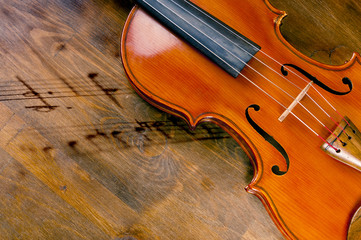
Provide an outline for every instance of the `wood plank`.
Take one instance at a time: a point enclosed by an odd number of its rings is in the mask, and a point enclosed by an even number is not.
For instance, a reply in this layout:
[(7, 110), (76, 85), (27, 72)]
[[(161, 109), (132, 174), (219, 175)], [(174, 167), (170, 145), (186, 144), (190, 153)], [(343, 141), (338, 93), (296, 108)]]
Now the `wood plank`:
[[(252, 178), (252, 166), (238, 145), (221, 129), (210, 124), (204, 124), (192, 133), (183, 121), (155, 109), (140, 99), (131, 88), (124, 73), (119, 57), (119, 41), (123, 24), (132, 5), (130, 1), (94, 0), (70, 1), (58, 0), (40, 1), (0, 0), (0, 90), (0, 235), (8, 239), (47, 239), (51, 238), (82, 239), (111, 239), (131, 237), (137, 239), (283, 239), (259, 200), (242, 189)], [(304, 53), (324, 62), (338, 63), (344, 61), (360, 42), (357, 37), (357, 29), (359, 25), (359, 10), (357, 1), (348, 1), (349, 11), (341, 1), (318, 1), (320, 6), (314, 3), (293, 3), (283, 0), (272, 0), (277, 6), (290, 12), (283, 29), (292, 43)], [(310, 31), (303, 31), (305, 22), (295, 19), (291, 24), (291, 18), (300, 8), (308, 24)], [(327, 11), (332, 9), (331, 2), (337, 6), (332, 14), (341, 13), (339, 20), (326, 21)], [(327, 33), (334, 28), (344, 28), (341, 35)], [(327, 3), (328, 8), (322, 14), (318, 14)], [(321, 28), (320, 35), (311, 34)], [(313, 26), (312, 21), (321, 22)], [(346, 43), (341, 39), (352, 39)]]
[(361, 5), (359, 1), (343, 1), (339, 0), (333, 1), (326, 0), (308, 1), (295, 1), (271, 0), (271, 3), (277, 8), (286, 11), (289, 15), (284, 19), (281, 30), (286, 39), (301, 52), (305, 55), (310, 57), (320, 62), (332, 65), (340, 65), (349, 60), (353, 52), (361, 52), (360, 41), (359, 35), (361, 19), (360, 15)]
[[(1, 239), (89, 239), (93, 238), (100, 239), (109, 239), (110, 236), (104, 233), (103, 231), (72, 207), (64, 202), (63, 199), (53, 192), (42, 182), (37, 178), (22, 165), (1, 149), (0, 172), (0, 207), (1, 211), (0, 218), (0, 233)], [(65, 188), (59, 186), (59, 191), (63, 191), (62, 195), (67, 193)]]

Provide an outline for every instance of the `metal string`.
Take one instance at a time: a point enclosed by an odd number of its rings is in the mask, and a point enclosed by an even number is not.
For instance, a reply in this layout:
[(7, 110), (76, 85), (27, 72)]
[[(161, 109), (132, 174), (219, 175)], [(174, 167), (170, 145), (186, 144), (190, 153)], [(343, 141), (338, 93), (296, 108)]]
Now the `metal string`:
[[(301, 88), (288, 79), (283, 75), (259, 59), (255, 56), (254, 56), (245, 49), (240, 47), (242, 50), (251, 56), (259, 62), (268, 68), (282, 78), (300, 90), (303, 90)], [(221, 22), (211, 16), (208, 16), (220, 25), (224, 26), (230, 33), (246, 42), (252, 47), (257, 50), (258, 48), (251, 43), (248, 39), (239, 35), (232, 29), (226, 25), (222, 25)], [(294, 100), (295, 98), (289, 94), (277, 85), (275, 84), (248, 64), (241, 59), (231, 53), (234, 56), (260, 75), (265, 79), (281, 90), (283, 92)], [(335, 112), (339, 114), (344, 121), (350, 126), (348, 122), (326, 98), (312, 85), (312, 87), (322, 98)], [(341, 142), (343, 142), (314, 115), (301, 103), (299, 102), (297, 103), (304, 109), (324, 127), (331, 133)], [(309, 98), (317, 107), (339, 127), (339, 124), (319, 105), (307, 92), (306, 94)], [(259, 52), (262, 53), (269, 58), (282, 67), (284, 65), (282, 64), (272, 57), (260, 49), (259, 48)], [(299, 78), (307, 83), (310, 82), (293, 70), (287, 68), (287, 70), (293, 73)], [(170, 0), (181, 8), (189, 13), (196, 18), (196, 16), (172, 0)], [(188, 1), (183, 1), (191, 7), (197, 10), (199, 10)], [(214, 28), (205, 22), (198, 18), (202, 23), (215, 30)], [(210, 39), (213, 40), (209, 36), (205, 35)], [(198, 28), (197, 30), (201, 32)], [(228, 40), (232, 42), (229, 38)]]
[[(252, 57), (265, 66), (291, 84), (300, 90), (303, 90), (295, 84), (277, 71), (272, 68), (268, 65), (263, 62), (255, 56)], [(326, 98), (313, 86), (312, 87), (319, 95), (351, 128), (351, 126), (349, 123)], [(239, 35), (232, 29), (225, 25), (225, 28), (231, 33), (237, 37), (248, 43), (249, 45), (255, 49), (259, 49), (258, 48), (248, 41), (248, 39)], [(306, 94), (315, 105), (328, 117), (339, 127), (339, 124), (320, 106), (307, 92)], [(261, 49), (258, 51), (263, 54), (267, 57), (269, 58), (280, 66), (284, 66), (282, 64), (271, 56), (269, 55)], [(296, 72), (295, 72), (291, 69), (284, 67), (289, 71), (294, 74), (303, 81), (308, 83), (308, 80), (301, 76)], [(191, 7), (197, 9), (193, 5), (188, 2), (190, 1), (184, 1)], [(221, 25), (221, 22), (217, 20), (219, 19), (213, 18), (212, 18), (214, 21)], [(242, 48), (247, 54), (251, 55), (249, 52)], [(207, 24), (208, 23), (203, 22), (203, 23), (212, 28), (213, 27)], [(182, 8), (186, 11), (188, 11), (186, 9)], [(177, 5), (181, 7), (181, 6), (177, 4)], [(173, 0), (170, 1), (174, 2)], [(198, 20), (202, 21), (201, 19)], [(344, 131), (343, 128), (342, 131)]]
[[(169, 21), (175, 25), (186, 34), (190, 37), (196, 41), (206, 49), (211, 52), (219, 59), (230, 67), (235, 70), (243, 77), (254, 85), (260, 90), (284, 108), (287, 109), (287, 108), (268, 93), (248, 78), (243, 74), (228, 64), (226, 61), (206, 47), (200, 42), (170, 19), (158, 10), (156, 9), (146, 1), (144, 1), (147, 5), (156, 11)], [(276, 84), (262, 74), (251, 66), (216, 42), (210, 37), (189, 22), (187, 23), (189, 24), (200, 32), (204, 34), (205, 36), (246, 65), (258, 74), (263, 78), (272, 84), (286, 94), (289, 98), (295, 99), (295, 98)], [(265, 63), (256, 57), (254, 56), (252, 57), (261, 63), (291, 84), (297, 88), (302, 90), (302, 89)], [(290, 113), (317, 136), (334, 148), (318, 134), (297, 116), (292, 112)], [(313, 114), (301, 103), (299, 103), (304, 109), (324, 127), (332, 134), (335, 134), (328, 128)], [(257, 48), (247, 40), (238, 35), (231, 29), (227, 27), (228, 31), (240, 38), (246, 42), (252, 47)], [(196, 16), (172, 0), (171, 1), (208, 26), (214, 29), (213, 27), (204, 22)], [(306, 93), (306, 94), (326, 115), (327, 116), (332, 119), (332, 117), (312, 98)], [(155, 0), (159, 3), (175, 14), (186, 22), (188, 21), (181, 16), (180, 16), (175, 12), (167, 6), (157, 0)], [(337, 111), (322, 95), (314, 86), (312, 86), (315, 90), (330, 106), (333, 110)], [(260, 52), (281, 66), (283, 65), (263, 51), (260, 50)], [(289, 70), (304, 81), (309, 82), (301, 76), (294, 72), (295, 71)], [(251, 55), (250, 53), (241, 47), (244, 52)], [(189, 6), (194, 7), (187, 1), (185, 1)], [(213, 18), (216, 22), (220, 24), (218, 20)], [(232, 42), (229, 38), (228, 40)]]

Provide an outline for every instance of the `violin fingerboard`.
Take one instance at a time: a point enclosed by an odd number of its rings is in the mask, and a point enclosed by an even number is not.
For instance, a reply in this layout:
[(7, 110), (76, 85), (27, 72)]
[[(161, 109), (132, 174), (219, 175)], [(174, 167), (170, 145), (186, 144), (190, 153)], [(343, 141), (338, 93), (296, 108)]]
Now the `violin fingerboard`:
[(137, 4), (139, 5), (159, 21), (194, 47), (234, 77), (237, 77), (249, 60), (260, 50), (259, 46), (247, 38), (213, 16), (204, 11), (189, 1), (181, 0), (136, 0)]

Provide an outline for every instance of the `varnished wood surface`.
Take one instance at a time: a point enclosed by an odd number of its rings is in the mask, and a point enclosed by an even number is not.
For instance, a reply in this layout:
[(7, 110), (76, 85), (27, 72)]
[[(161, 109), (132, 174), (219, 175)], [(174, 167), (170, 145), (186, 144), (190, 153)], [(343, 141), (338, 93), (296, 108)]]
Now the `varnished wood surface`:
[[(123, 24), (132, 4), (126, 1), (59, 1), (2, 1), (0, 5), (0, 87), (0, 141), (1, 145), (0, 172), (0, 235), (2, 239), (283, 239), (258, 199), (243, 190), (253, 176), (252, 167), (245, 155), (230, 137), (220, 129), (210, 124), (202, 125), (194, 132), (190, 132), (184, 122), (154, 109), (138, 97), (128, 83), (119, 59), (119, 40)], [(358, 35), (360, 9), (357, 1), (315, 1), (311, 3), (289, 3), (283, 0), (274, 0), (275, 6), (289, 12), (282, 29), (292, 44), (306, 54), (326, 63), (342, 63), (361, 45)]]

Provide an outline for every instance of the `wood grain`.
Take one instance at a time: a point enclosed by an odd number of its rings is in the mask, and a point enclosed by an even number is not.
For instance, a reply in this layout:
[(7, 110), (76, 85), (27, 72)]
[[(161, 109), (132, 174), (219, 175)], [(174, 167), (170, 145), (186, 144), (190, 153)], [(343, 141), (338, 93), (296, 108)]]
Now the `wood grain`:
[[(124, 0), (114, 1), (87, 0), (67, 1), (54, 0), (44, 1), (10, 1), (0, 0), (0, 87), (0, 235), (2, 239), (277, 239), (283, 239), (258, 199), (243, 190), (253, 176), (252, 167), (243, 151), (225, 132), (211, 124), (204, 124), (192, 133), (183, 121), (156, 110), (140, 99), (131, 88), (125, 75), (119, 57), (119, 41), (123, 25), (133, 3)], [(293, 45), (307, 55), (324, 62), (337, 64), (346, 61), (360, 43), (358, 35), (360, 9), (356, 1), (317, 1), (313, 3), (293, 3), (283, 0), (274, 0), (275, 6), (288, 11), (289, 15), (283, 26), (284, 33)], [(336, 34), (329, 32), (336, 29), (343, 29)]]

